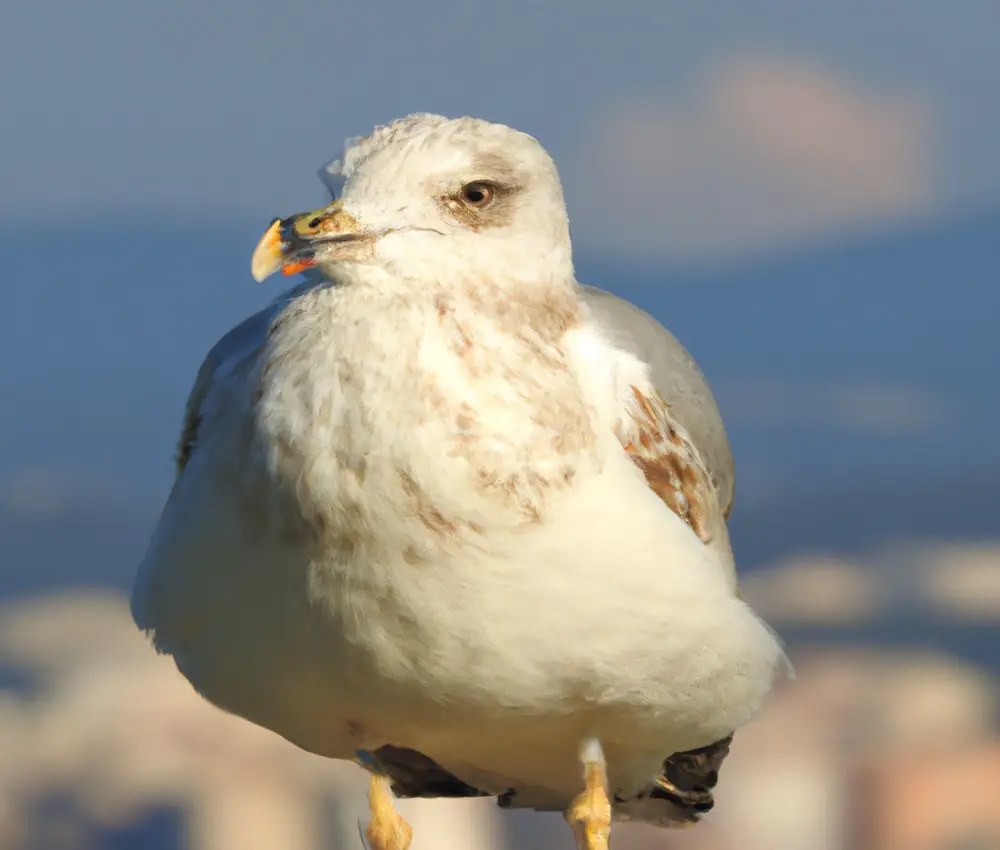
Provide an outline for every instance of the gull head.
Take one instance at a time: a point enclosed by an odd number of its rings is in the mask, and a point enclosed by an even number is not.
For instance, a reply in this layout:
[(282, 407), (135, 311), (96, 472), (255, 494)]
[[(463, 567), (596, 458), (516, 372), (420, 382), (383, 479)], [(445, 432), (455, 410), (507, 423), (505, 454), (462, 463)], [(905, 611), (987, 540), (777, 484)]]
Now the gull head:
[(472, 118), (451, 119), (419, 113), (377, 129), (369, 136), (349, 143), (342, 156), (323, 171), (326, 184), (340, 188), (332, 203), (320, 209), (276, 219), (261, 239), (252, 259), (252, 273), (259, 282), (280, 269), (287, 275), (312, 267), (333, 279), (341, 279), (344, 264), (376, 265), (397, 277), (446, 282), (453, 277), (465, 280), (501, 274), (524, 283), (573, 279), (568, 221), (560, 181), (553, 161), (535, 138), (503, 125)]

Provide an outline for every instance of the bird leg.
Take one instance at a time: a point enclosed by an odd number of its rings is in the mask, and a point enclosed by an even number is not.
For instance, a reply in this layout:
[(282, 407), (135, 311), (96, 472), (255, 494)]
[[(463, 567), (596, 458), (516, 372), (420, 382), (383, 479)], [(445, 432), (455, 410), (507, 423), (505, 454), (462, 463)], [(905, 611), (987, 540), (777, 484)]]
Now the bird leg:
[(582, 793), (575, 798), (565, 812), (564, 817), (574, 831), (578, 850), (608, 850), (611, 825), (611, 804), (607, 794), (606, 764), (600, 743), (594, 738), (585, 743), (581, 756), (584, 767), (585, 788)]
[(408, 850), (412, 836), (412, 828), (401, 816), (396, 808), (394, 796), (389, 779), (383, 775), (372, 773), (370, 783), (369, 796), (371, 820), (366, 830), (366, 836), (371, 850)]

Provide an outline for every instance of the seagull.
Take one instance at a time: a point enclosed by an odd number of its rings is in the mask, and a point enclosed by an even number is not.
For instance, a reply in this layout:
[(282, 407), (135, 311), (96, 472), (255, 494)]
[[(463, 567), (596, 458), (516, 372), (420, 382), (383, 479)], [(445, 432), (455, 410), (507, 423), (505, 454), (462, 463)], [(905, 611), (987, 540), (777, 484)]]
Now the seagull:
[(613, 820), (639, 820), (665, 826), (692, 824), (711, 808), (719, 769), (735, 732), (758, 713), (787, 661), (777, 636), (741, 599), (726, 524), (733, 497), (732, 456), (713, 396), (692, 357), (664, 327), (632, 304), (575, 280), (567, 212), (556, 167), (539, 141), (504, 124), (416, 113), (351, 142), (335, 169), (341, 190), (329, 205), (273, 221), (251, 258), (253, 277), (306, 272), (304, 280), (224, 336), (206, 357), (189, 397), (177, 454), (176, 478), (136, 578), (131, 607), (136, 623), (206, 699), (314, 753), (359, 764), (370, 773), (368, 842), (374, 850), (407, 850), (413, 833), (396, 809), (395, 798), (495, 796), (502, 807), (564, 812), (580, 850), (606, 850)]

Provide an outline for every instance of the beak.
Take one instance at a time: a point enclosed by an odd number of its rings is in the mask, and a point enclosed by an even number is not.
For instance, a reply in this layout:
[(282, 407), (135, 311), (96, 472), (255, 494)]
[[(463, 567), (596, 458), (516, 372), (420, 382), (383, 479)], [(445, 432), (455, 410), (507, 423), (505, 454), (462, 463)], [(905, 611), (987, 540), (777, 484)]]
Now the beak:
[(357, 260), (369, 253), (374, 240), (374, 236), (362, 230), (355, 218), (343, 210), (339, 200), (323, 208), (282, 219), (275, 219), (259, 241), (251, 259), (251, 271), (256, 281), (261, 282), (279, 269), (287, 276), (315, 266), (321, 261)]

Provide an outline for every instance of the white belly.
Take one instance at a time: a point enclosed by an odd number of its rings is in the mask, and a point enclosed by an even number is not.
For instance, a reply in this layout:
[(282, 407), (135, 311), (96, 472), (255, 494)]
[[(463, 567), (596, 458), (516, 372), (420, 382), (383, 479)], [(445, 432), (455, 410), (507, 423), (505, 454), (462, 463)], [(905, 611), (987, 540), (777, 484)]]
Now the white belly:
[[(765, 697), (782, 653), (772, 635), (728, 589), (724, 569), (705, 546), (646, 489), (615, 499), (634, 471), (623, 464), (572, 490), (542, 523), (505, 536), (488, 551), (460, 550), (438, 560), (410, 563), (400, 554), (378, 563), (316, 561), (306, 565), (292, 549), (220, 538), (211, 569), (186, 570), (185, 586), (172, 587), (191, 621), (194, 609), (205, 611), (197, 630), (161, 635), (184, 673), (207, 698), (320, 754), (342, 759), (387, 744), (419, 750), (474, 787), (499, 794), (514, 786), (534, 805), (560, 807), (575, 793), (581, 779), (577, 751), (583, 738), (598, 737), (606, 749), (612, 786), (628, 794), (650, 783), (666, 755), (717, 741), (748, 720)], [(213, 534), (226, 526), (213, 517)], [(200, 541), (199, 557), (212, 557)]]

